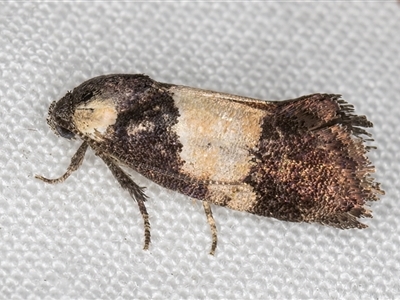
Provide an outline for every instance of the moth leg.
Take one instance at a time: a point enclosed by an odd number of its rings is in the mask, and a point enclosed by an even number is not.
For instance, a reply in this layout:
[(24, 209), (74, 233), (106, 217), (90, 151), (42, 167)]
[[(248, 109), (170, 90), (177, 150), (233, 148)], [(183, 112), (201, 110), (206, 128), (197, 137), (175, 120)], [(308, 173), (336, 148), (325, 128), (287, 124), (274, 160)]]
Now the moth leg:
[(205, 201), (201, 201), (203, 202), (203, 206), (207, 219), (208, 223), (209, 223), (212, 235), (212, 244), (210, 254), (214, 256), (215, 252), (217, 245), (217, 230), (215, 221), (213, 217), (211, 208), (209, 203)]
[(144, 246), (143, 250), (148, 250), (151, 239), (150, 231), (150, 227), (149, 216), (146, 208), (144, 203), (147, 197), (144, 193), (144, 188), (137, 185), (124, 171), (109, 158), (103, 155), (99, 155), (103, 160), (109, 168), (114, 176), (120, 184), (122, 188), (127, 189), (131, 196), (137, 203), (139, 207), (140, 212), (143, 218), (144, 226), (144, 235), (145, 239)]
[(82, 164), (84, 157), (86, 151), (88, 147), (88, 143), (87, 142), (83, 142), (74, 155), (71, 159), (71, 162), (67, 169), (67, 170), (61, 177), (53, 179), (49, 179), (44, 177), (40, 175), (35, 175), (35, 178), (39, 179), (47, 183), (53, 184), (60, 183), (64, 181), (70, 176), (72, 172), (76, 171)]

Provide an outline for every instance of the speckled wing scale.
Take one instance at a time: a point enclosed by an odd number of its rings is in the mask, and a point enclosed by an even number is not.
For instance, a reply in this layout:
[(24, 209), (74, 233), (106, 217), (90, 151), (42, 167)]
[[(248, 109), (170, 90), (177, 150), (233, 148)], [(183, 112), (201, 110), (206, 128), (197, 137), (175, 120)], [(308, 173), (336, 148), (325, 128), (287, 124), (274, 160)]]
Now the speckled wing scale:
[(127, 189), (138, 204), (145, 223), (145, 250), (150, 244), (150, 224), (145, 205), (146, 197), (142, 189), (119, 167), (123, 165), (130, 167), (160, 185), (202, 201), (213, 235), (211, 254), (215, 252), (217, 241), (216, 228), (209, 203), (224, 206), (232, 209), (294, 222), (315, 222), (340, 228), (362, 228), (366, 226), (358, 221), (358, 217), (371, 217), (371, 213), (365, 206), (366, 202), (376, 200), (383, 192), (370, 175), (375, 171), (366, 155), (370, 147), (364, 145), (369, 134), (362, 128), (373, 126), (364, 116), (353, 115), (353, 108), (337, 95), (315, 94), (291, 100), (270, 102), (188, 87), (156, 82), (145, 75), (108, 75), (94, 78), (83, 83), (50, 107), (48, 123), (57, 134), (67, 138), (79, 136), (84, 142), (73, 158), (67, 171), (62, 177), (52, 180), (37, 176), (47, 182), (54, 183), (63, 181), (80, 166), (88, 145), (105, 162), (123, 188)]

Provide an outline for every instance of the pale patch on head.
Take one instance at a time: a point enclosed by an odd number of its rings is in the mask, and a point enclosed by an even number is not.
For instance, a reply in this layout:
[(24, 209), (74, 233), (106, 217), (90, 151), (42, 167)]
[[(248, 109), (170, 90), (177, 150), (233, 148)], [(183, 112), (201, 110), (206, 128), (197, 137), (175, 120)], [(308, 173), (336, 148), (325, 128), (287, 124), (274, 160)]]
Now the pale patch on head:
[(182, 168), (182, 172), (199, 180), (208, 180), (228, 183), (239, 182), (249, 173), (251, 168), (255, 163), (250, 151), (255, 149), (260, 139), (262, 131), (262, 121), (268, 112), (262, 109), (250, 107), (244, 103), (251, 102), (251, 99), (234, 96), (234, 99), (228, 99), (229, 95), (179, 86), (174, 86), (171, 90), (175, 104), (179, 110), (178, 123), (171, 128), (176, 132), (183, 147), (180, 156), (185, 163)]
[(78, 106), (75, 110), (73, 117), (73, 121), (78, 131), (87, 136), (97, 141), (103, 141), (107, 130), (111, 125), (115, 124), (118, 115), (116, 110), (115, 105), (111, 99), (95, 99), (87, 103), (84, 103)]

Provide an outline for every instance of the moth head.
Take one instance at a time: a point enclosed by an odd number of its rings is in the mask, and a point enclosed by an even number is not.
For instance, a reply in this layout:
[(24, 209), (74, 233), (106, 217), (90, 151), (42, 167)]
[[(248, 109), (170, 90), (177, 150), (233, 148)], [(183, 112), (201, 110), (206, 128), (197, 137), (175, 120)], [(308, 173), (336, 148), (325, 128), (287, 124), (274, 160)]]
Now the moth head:
[(112, 95), (106, 91), (104, 94), (102, 89), (96, 89), (93, 85), (91, 81), (87, 81), (73, 90), (72, 92), (68, 92), (65, 96), (58, 101), (52, 103), (49, 109), (48, 123), (56, 134), (65, 138), (69, 139), (73, 138), (77, 135), (83, 138), (88, 138), (99, 142), (104, 140), (108, 134), (112, 132), (112, 127), (116, 122), (118, 114)]
[(134, 75), (104, 75), (93, 78), (84, 82), (66, 95), (58, 101), (52, 103), (49, 110), (48, 123), (54, 132), (58, 135), (69, 139), (73, 138), (77, 135), (82, 138), (101, 142), (111, 137), (114, 131), (114, 126), (117, 122), (118, 114), (122, 114), (128, 111), (132, 111), (137, 107), (148, 101), (153, 101), (151, 90), (154, 89), (154, 82), (148, 77), (140, 74)]
[(58, 101), (55, 101), (50, 105), (47, 120), (47, 122), (52, 130), (56, 133), (55, 134), (68, 139), (74, 139), (76, 130), (71, 122), (71, 117), (73, 109), (72, 104), (72, 93), (68, 92), (63, 98)]

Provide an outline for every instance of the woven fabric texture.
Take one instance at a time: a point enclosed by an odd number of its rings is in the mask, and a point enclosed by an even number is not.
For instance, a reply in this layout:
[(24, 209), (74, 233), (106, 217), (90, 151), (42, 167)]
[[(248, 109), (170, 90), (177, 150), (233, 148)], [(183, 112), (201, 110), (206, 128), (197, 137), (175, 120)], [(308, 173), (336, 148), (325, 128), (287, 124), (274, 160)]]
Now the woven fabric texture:
[[(400, 298), (400, 218), (398, 210), (400, 173), (400, 5), (394, 1), (302, 3), (291, 2), (223, 3), (180, 2), (126, 3), (100, 1), (95, 3), (3, 3), (0, 14), (0, 251), (0, 299), (53, 298), (73, 299), (77, 298), (252, 299), (323, 299)], [(366, 115), (375, 125), (371, 131), (378, 149), (369, 155), (377, 169), (376, 178), (387, 194), (380, 201), (372, 204), (374, 219), (363, 220), (369, 227), (363, 230), (340, 230), (315, 224), (290, 223), (233, 211), (220, 207), (212, 206), (218, 229), (219, 244), (215, 256), (210, 256), (211, 235), (201, 203), (160, 187), (138, 175), (134, 175), (136, 181), (146, 188), (152, 232), (150, 251), (143, 251), (143, 224), (137, 205), (119, 185), (101, 160), (89, 151), (81, 168), (63, 183), (51, 186), (34, 178), (35, 173), (54, 178), (65, 171), (81, 141), (57, 138), (46, 124), (48, 105), (85, 80), (98, 75), (110, 73), (144, 73), (158, 81), (185, 85), (269, 100), (284, 100), (316, 92), (338, 93), (355, 106), (357, 113)]]

